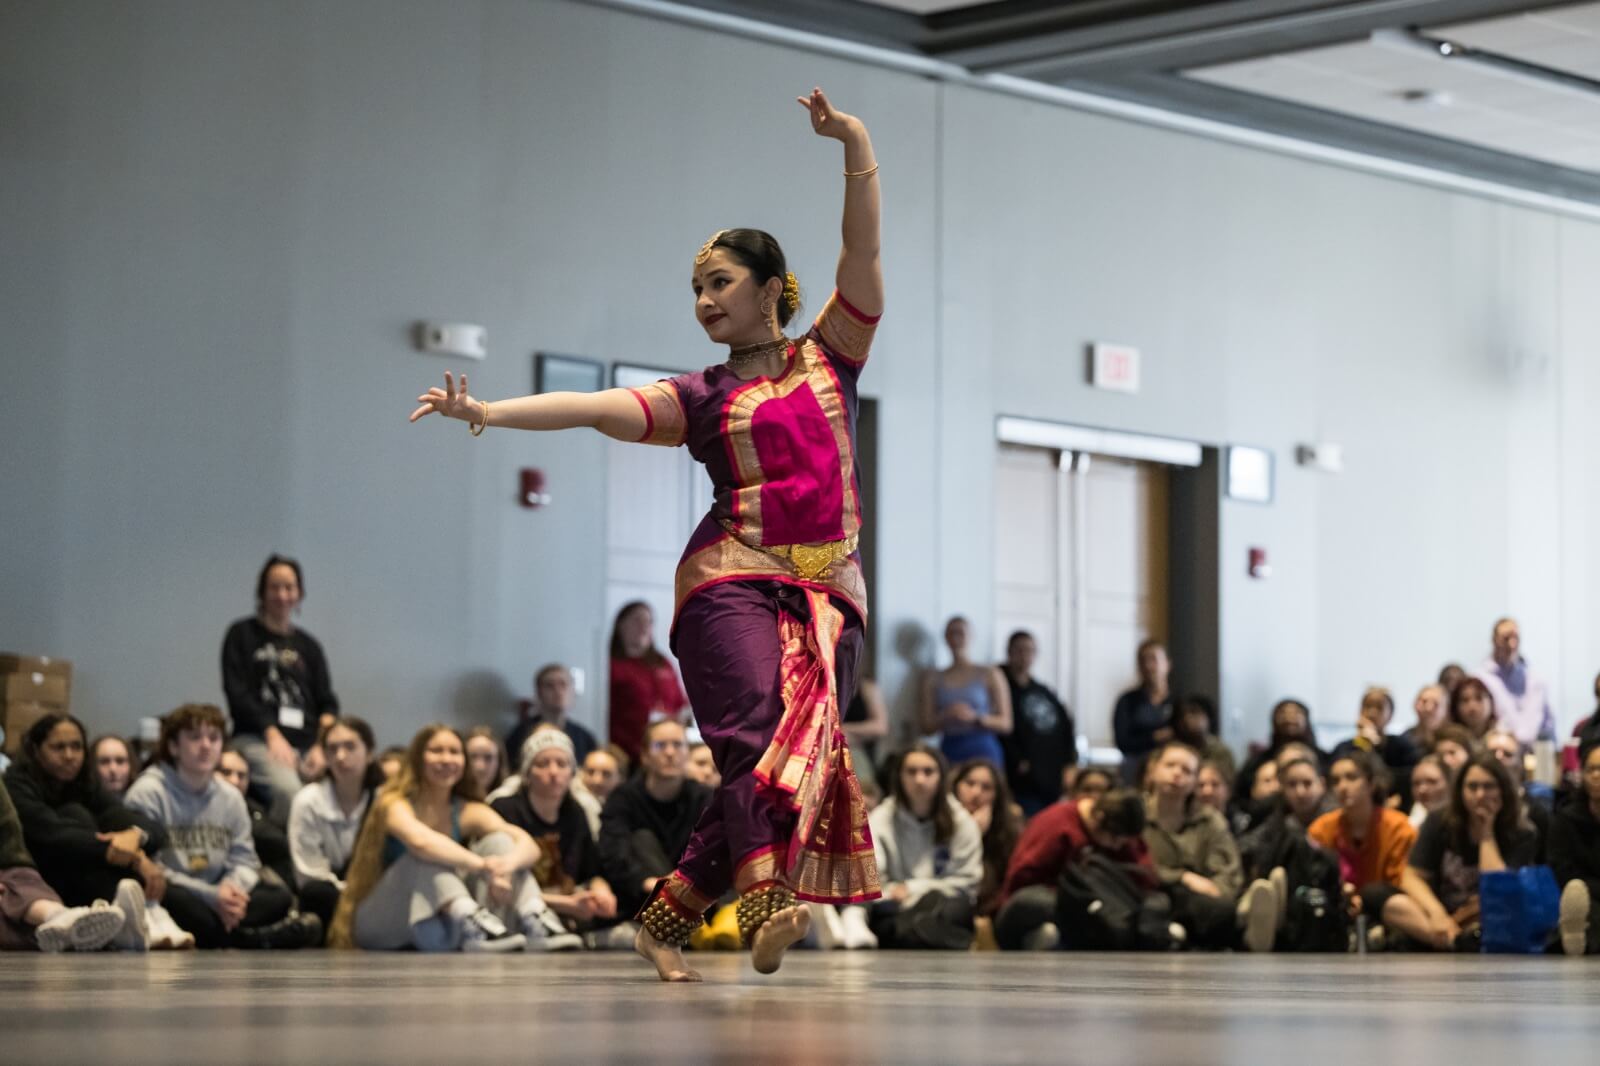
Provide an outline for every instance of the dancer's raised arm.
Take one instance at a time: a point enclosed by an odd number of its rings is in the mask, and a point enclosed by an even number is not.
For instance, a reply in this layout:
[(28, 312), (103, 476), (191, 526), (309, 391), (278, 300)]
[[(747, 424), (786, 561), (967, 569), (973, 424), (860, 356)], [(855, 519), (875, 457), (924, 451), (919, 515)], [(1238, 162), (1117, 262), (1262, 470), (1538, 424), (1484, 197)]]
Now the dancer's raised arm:
[(643, 407), (628, 389), (610, 389), (595, 393), (549, 393), (488, 402), (471, 397), (467, 391), (467, 376), (463, 373), (458, 390), (450, 372), (445, 371), (445, 388), (434, 387), (418, 397), (419, 406), (410, 416), (411, 423), (433, 412), (467, 422), (475, 427), (487, 424), (495, 427), (545, 431), (589, 427), (617, 440), (636, 442), (646, 435), (647, 423)]
[(834, 109), (821, 89), (817, 87), (810, 96), (797, 99), (809, 111), (814, 133), (838, 140), (844, 145), (844, 175), (845, 190), (842, 229), (842, 247), (836, 273), (836, 285), (843, 298), (865, 315), (876, 316), (883, 310), (883, 286), (880, 262), (880, 193), (875, 154), (865, 127), (858, 118)]

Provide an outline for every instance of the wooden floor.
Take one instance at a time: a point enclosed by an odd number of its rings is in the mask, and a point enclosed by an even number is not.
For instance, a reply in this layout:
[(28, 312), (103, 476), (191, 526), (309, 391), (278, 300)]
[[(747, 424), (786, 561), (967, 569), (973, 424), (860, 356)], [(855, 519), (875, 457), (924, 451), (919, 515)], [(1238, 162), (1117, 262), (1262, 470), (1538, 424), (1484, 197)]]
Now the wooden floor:
[(849, 1063), (1080, 1063), (1091, 1066), (1203, 1063), (1371, 1066), (1447, 1063), (1528, 1066), (1593, 1061), (1600, 1041), (1600, 959), (1388, 956), (1367, 957), (1207, 955), (792, 954), (779, 976), (759, 979), (742, 956), (697, 956), (708, 982), (698, 986), (661, 986), (626, 954), (510, 957), (222, 952), (184, 955), (0, 956), (0, 1063), (331, 1064), (335, 1063), (688, 1062), (798, 1066)]

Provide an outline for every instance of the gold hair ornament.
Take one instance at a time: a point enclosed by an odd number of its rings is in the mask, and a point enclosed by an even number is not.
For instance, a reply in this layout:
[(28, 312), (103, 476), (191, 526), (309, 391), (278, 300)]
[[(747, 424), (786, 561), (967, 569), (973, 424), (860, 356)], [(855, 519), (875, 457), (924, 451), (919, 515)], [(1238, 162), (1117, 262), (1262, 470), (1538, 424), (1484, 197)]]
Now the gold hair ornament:
[(710, 257), (718, 241), (729, 231), (725, 228), (713, 234), (702, 246), (695, 258), (695, 265), (699, 266), (704, 264)]

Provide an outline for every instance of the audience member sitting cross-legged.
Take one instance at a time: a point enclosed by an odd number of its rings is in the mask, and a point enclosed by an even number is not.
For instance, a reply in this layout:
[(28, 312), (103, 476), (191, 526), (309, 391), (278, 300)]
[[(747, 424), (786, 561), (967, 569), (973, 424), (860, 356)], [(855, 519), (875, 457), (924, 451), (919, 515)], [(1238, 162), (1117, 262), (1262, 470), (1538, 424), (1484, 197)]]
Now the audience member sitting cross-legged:
[(1566, 955), (1600, 954), (1600, 867), (1600, 737), (1585, 740), (1579, 751), (1580, 787), (1568, 795), (1556, 811), (1552, 820), (1548, 845), (1549, 861), (1562, 891), (1559, 913), (1560, 945)]
[(1426, 938), (1414, 938), (1420, 946), (1441, 950), (1478, 950), (1482, 938), (1477, 885), (1480, 873), (1523, 867), (1534, 863), (1537, 846), (1535, 831), (1522, 815), (1517, 789), (1498, 759), (1485, 751), (1474, 754), (1452, 782), (1450, 806), (1442, 812), (1429, 816), (1420, 831), (1402, 882), (1405, 893), (1420, 906), (1427, 920)]
[(67, 907), (40, 875), (26, 847), (22, 827), (4, 784), (0, 784), (0, 951), (36, 949), (50, 953), (97, 950), (111, 943), (130, 921), (130, 914), (101, 900), (87, 907)]
[(219, 780), (237, 789), (244, 798), (251, 818), (251, 835), (264, 876), (293, 890), (295, 880), (286, 820), (281, 824), (265, 805), (251, 794), (251, 766), (237, 747), (225, 744), (215, 773)]
[(1245, 894), (1240, 854), (1227, 822), (1218, 812), (1197, 802), (1194, 795), (1199, 762), (1199, 753), (1183, 742), (1169, 741), (1153, 753), (1147, 796), (1147, 822), (1144, 833), (1161, 885), (1171, 899), (1173, 920), (1184, 929), (1188, 942), (1194, 947), (1220, 949), (1241, 945), (1257, 951), (1270, 950), (1278, 925), (1278, 900), (1270, 885), (1263, 881), (1252, 884), (1250, 893)]
[(1074, 883), (1073, 891), (1063, 891), (1064, 879), (1097, 864), (1097, 875), (1141, 901), (1160, 902), (1154, 909), (1162, 945), (1168, 943), (1170, 907), (1157, 888), (1156, 875), (1143, 835), (1147, 817), (1143, 798), (1131, 788), (1087, 792), (1054, 804), (1032, 817), (1014, 850), (999, 897), (995, 926), (996, 939), (1003, 950), (1045, 950), (1065, 948), (1158, 946), (1138, 941), (1142, 914), (1120, 913), (1117, 928), (1105, 923), (1109, 908), (1081, 900), (1079, 890), (1093, 883), (1085, 877)]
[(1428, 938), (1429, 922), (1421, 907), (1401, 889), (1417, 831), (1405, 814), (1386, 805), (1386, 771), (1371, 752), (1352, 749), (1335, 756), (1329, 778), (1340, 808), (1317, 819), (1308, 830), (1311, 841), (1338, 854), (1341, 884), (1354, 912), (1365, 915), (1369, 922), (1419, 940)]
[(415, 734), (397, 776), (378, 793), (359, 835), (328, 941), (331, 946), (386, 950), (493, 952), (548, 949), (549, 932), (543, 919), (547, 909), (531, 871), (541, 851), (525, 831), (509, 824), (483, 801), (477, 780), (468, 771), (464, 738), (448, 725), (430, 724)]
[[(113, 946), (138, 951), (150, 945), (148, 901), (162, 901), (169, 882), (163, 867), (150, 856), (164, 843), (165, 833), (159, 821), (144, 817), (104, 791), (86, 759), (86, 735), (81, 722), (67, 714), (48, 714), (34, 723), (23, 735), (18, 760), (4, 776), (30, 852), (41, 877), (72, 908), (91, 906), (97, 901), (114, 901), (127, 917)], [(168, 946), (165, 936), (157, 946)]]
[(649, 724), (642, 735), (641, 773), (618, 786), (608, 798), (602, 812), (600, 841), (602, 874), (618, 899), (618, 913), (630, 917), (638, 912), (659, 879), (674, 871), (700, 816), (711, 797), (713, 791), (687, 778), (688, 745), (684, 727), (675, 720), (666, 719)]
[[(868, 909), (868, 923), (881, 948), (967, 949), (973, 940), (976, 897), (983, 875), (983, 840), (977, 822), (948, 791), (944, 756), (929, 745), (918, 745), (905, 752), (898, 761), (893, 792), (869, 816), (883, 896)], [(859, 922), (860, 908), (850, 907), (841, 912), (846, 922)]]
[(290, 913), (295, 899), (287, 886), (262, 879), (260, 861), (254, 846), (251, 815), (240, 791), (215, 777), (224, 744), (225, 720), (219, 707), (189, 703), (163, 718), (156, 762), (131, 785), (125, 799), (128, 807), (161, 825), (167, 836), (158, 856), (165, 867), (168, 886), (163, 902), (180, 928), (192, 934), (200, 948), (296, 948), (315, 945), (323, 934), (316, 917)]
[[(529, 735), (520, 754), (520, 788), (516, 793), (493, 800), (491, 805), (507, 822), (526, 831), (541, 848), (541, 858), (534, 871), (551, 914), (546, 920), (552, 934), (565, 934), (569, 930), (594, 935), (589, 942), (596, 946), (626, 950), (632, 947), (635, 930), (618, 925), (617, 899), (601, 873), (599, 846), (589, 830), (587, 815), (572, 794), (576, 754), (570, 736), (555, 724), (543, 724)], [(581, 943), (573, 938), (572, 947)]]
[(377, 789), (384, 784), (383, 772), (374, 761), (375, 740), (370, 725), (362, 719), (342, 714), (320, 728), (317, 744), (323, 755), (324, 769), (321, 778), (304, 786), (291, 803), (288, 830), (288, 840), (300, 910), (318, 917), (326, 929), (331, 928), (357, 838)]

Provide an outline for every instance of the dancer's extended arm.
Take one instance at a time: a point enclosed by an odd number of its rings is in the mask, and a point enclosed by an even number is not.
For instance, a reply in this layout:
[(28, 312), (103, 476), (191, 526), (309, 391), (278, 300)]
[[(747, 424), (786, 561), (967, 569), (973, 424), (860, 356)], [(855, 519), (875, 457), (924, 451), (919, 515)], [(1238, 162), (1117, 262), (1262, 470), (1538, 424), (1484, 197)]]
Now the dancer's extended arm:
[(836, 287), (848, 302), (865, 315), (876, 316), (882, 312), (884, 296), (880, 259), (880, 191), (875, 154), (865, 126), (858, 118), (834, 109), (821, 89), (817, 87), (810, 96), (797, 99), (809, 111), (814, 131), (821, 136), (839, 140), (844, 146), (845, 193), (842, 226), (842, 246), (836, 274)]
[(444, 388), (434, 387), (418, 397), (419, 407), (409, 416), (412, 423), (432, 412), (476, 425), (486, 420), (493, 427), (544, 431), (588, 427), (619, 440), (635, 442), (644, 437), (647, 427), (644, 409), (634, 395), (627, 389), (611, 389), (596, 393), (550, 393), (526, 396), (486, 403), (468, 395), (467, 378), (463, 373), (458, 389), (451, 373), (446, 370)]

